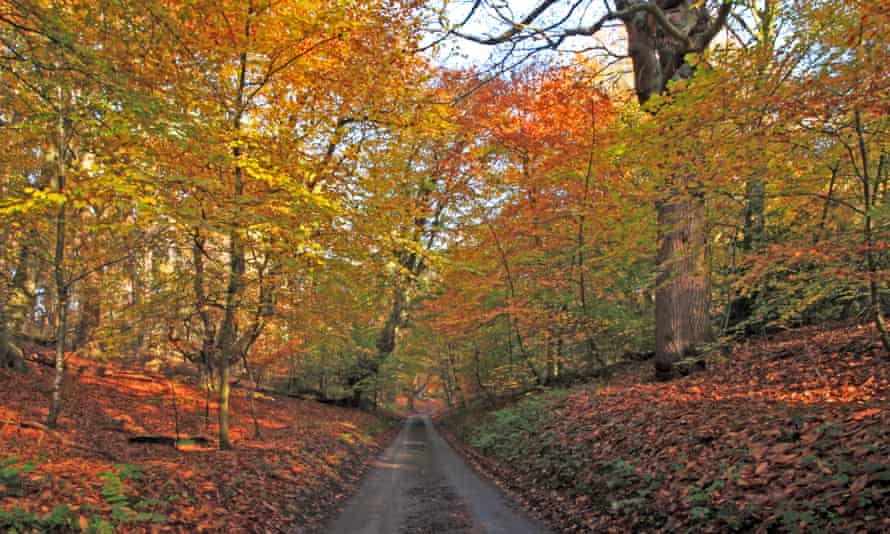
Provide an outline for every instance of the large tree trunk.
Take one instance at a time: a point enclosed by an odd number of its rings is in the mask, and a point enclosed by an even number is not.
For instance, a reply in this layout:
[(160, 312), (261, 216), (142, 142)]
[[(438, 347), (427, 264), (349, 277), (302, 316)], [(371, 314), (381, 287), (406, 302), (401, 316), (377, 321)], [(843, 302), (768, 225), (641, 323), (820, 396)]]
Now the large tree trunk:
[(669, 379), (673, 374), (673, 364), (680, 359), (696, 345), (711, 340), (710, 297), (705, 249), (705, 210), (703, 197), (698, 194), (682, 197), (675, 195), (658, 205), (659, 247), (657, 258), (658, 269), (656, 295), (656, 349), (655, 366), (657, 379)]
[[(656, 375), (663, 380), (673, 375), (673, 364), (695, 345), (711, 338), (709, 307), (710, 302), (705, 251), (706, 235), (704, 224), (704, 199), (698, 195), (689, 196), (689, 191), (670, 191), (657, 207), (660, 245), (656, 260), (658, 270), (656, 296)], [(728, 17), (733, 2), (723, 1), (715, 16), (694, 0), (654, 1), (674, 30), (685, 35), (686, 39), (679, 39), (648, 11), (642, 10), (623, 20), (628, 39), (628, 49), (633, 65), (636, 93), (640, 103), (645, 104), (652, 95), (664, 93), (670, 81), (690, 78), (695, 72), (685, 60), (686, 53), (704, 51)], [(616, 0), (616, 7), (622, 10), (641, 4), (644, 0)], [(683, 183), (693, 183), (695, 177), (687, 177)]]

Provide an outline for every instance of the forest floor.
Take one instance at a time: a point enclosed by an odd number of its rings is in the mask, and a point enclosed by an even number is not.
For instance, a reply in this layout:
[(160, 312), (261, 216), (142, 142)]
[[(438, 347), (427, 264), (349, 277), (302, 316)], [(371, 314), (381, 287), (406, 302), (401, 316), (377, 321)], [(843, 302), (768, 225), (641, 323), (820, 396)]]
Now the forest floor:
[[(327, 405), (308, 400), (262, 396), (254, 401), (262, 438), (256, 438), (246, 390), (235, 388), (232, 395), (232, 435), (234, 451), (217, 451), (215, 445), (215, 406), (211, 403), (211, 425), (205, 426), (205, 393), (199, 388), (153, 375), (106, 367), (104, 371), (71, 355), (68, 363), (79, 370), (69, 374), (64, 386), (65, 399), (57, 433), (27, 426), (46, 420), (51, 369), (30, 364), (28, 375), (0, 371), (0, 525), (20, 531), (161, 532), (315, 532), (354, 489), (368, 463), (392, 437), (395, 419)], [(176, 448), (171, 444), (129, 443), (129, 438), (138, 435), (175, 435), (177, 422), (182, 439)], [(190, 437), (210, 437), (209, 444)]]
[(438, 422), (470, 461), (525, 503), (527, 510), (561, 532), (810, 532), (890, 532), (890, 361), (875, 342), (871, 328), (856, 326), (804, 328), (739, 343), (722, 361), (712, 362), (706, 371), (667, 383), (653, 382), (651, 362), (632, 362), (621, 367), (610, 379), (560, 392), (533, 395), (499, 410), (479, 409), (450, 414)]

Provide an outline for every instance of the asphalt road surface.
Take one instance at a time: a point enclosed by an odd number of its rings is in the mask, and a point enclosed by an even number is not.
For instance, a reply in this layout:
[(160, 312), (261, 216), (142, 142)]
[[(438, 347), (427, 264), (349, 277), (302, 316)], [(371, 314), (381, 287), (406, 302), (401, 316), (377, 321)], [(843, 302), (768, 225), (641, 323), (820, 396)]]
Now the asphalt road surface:
[(501, 491), (489, 482), (481, 479), (436, 432), (427, 415), (414, 415), (409, 418), (395, 441), (381, 456), (343, 512), (327, 529), (329, 534), (456, 534), (460, 533), (513, 534), (538, 534), (547, 532), (542, 526), (522, 514)]

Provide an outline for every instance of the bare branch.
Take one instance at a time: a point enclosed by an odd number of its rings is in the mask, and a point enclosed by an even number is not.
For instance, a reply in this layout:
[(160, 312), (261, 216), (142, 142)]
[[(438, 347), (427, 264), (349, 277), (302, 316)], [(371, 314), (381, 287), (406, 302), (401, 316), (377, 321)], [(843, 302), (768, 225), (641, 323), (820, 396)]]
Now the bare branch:
[[(655, 4), (646, 2), (631, 5), (617, 11), (610, 9), (596, 21), (590, 25), (571, 28), (564, 30), (552, 41), (559, 45), (566, 37), (579, 36), (589, 36), (598, 33), (608, 22), (616, 20), (626, 20), (641, 12), (648, 12), (654, 20), (667, 34), (692, 48), (693, 44), (686, 32), (673, 24), (668, 18), (664, 11)], [(530, 29), (530, 24), (540, 16), (555, 1), (549, 0), (542, 3), (521, 21), (513, 23), (511, 27), (496, 37), (483, 37), (467, 34), (458, 31), (452, 32), (461, 38), (485, 45), (495, 45), (504, 43), (511, 40)], [(731, 6), (728, 0), (721, 8)], [(542, 33), (542, 30), (531, 30), (535, 33)], [(714, 32), (719, 31), (719, 26)], [(554, 25), (547, 29), (553, 29)]]

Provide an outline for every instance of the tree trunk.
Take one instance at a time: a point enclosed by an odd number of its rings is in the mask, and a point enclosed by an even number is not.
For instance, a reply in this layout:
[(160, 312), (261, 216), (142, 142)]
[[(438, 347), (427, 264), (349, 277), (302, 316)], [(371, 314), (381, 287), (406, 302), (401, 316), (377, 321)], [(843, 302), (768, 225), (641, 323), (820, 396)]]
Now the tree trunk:
[(91, 273), (83, 283), (78, 285), (83, 289), (79, 293), (79, 318), (75, 329), (73, 341), (73, 350), (80, 349), (90, 342), (96, 329), (99, 327), (101, 319), (101, 297), (98, 286), (99, 282), (98, 278), (98, 273)]
[(376, 376), (382, 363), (393, 353), (396, 347), (396, 341), (399, 329), (404, 325), (405, 319), (404, 315), (407, 302), (405, 290), (398, 282), (393, 288), (393, 299), (389, 315), (381, 330), (376, 342), (377, 354), (376, 358), (365, 359), (359, 362), (355, 374), (348, 380), (348, 385), (353, 388), (353, 403), (356, 407), (361, 406), (369, 379)]
[[(219, 431), (219, 448), (223, 450), (232, 449), (229, 433), (230, 366), (237, 355), (238, 336), (236, 318), (244, 288), (244, 276), (246, 267), (245, 248), (241, 234), (242, 223), (240, 219), (238, 205), (244, 192), (243, 173), (239, 160), (242, 153), (239, 145), (232, 148), (234, 185), (232, 198), (234, 209), (231, 218), (231, 229), (229, 233), (229, 271), (225, 298), (224, 315), (220, 329), (216, 351), (219, 355), (219, 404), (218, 409)], [(239, 72), (237, 86), (236, 110), (231, 128), (236, 134), (240, 134), (244, 105), (248, 56), (244, 50), (239, 56)], [(249, 1), (247, 8), (247, 16), (245, 20), (244, 35), (248, 40), (251, 35), (251, 18), (253, 14), (253, 2)]]
[(474, 373), (478, 389), (483, 393), (489, 407), (494, 408), (496, 404), (494, 396), (484, 384), (481, 372), (481, 365), (480, 352), (478, 348), (475, 348), (473, 357), (474, 361)]
[(743, 242), (743, 250), (748, 251), (757, 249), (762, 240), (765, 226), (765, 185), (764, 180), (758, 177), (754, 177), (749, 179), (746, 183), (746, 201)]
[(34, 257), (32, 240), (37, 239), (36, 231), (32, 230), (21, 245), (19, 250), (17, 262), (6, 299), (6, 308), (7, 320), (13, 334), (18, 335), (26, 332), (26, 317), (33, 311), (35, 302), (34, 296), (35, 292), (33, 274), (34, 267), (33, 262)]
[(26, 369), (22, 352), (12, 341), (9, 334), (7, 319), (5, 312), (5, 304), (4, 300), (0, 300), (0, 368), (9, 369), (13, 369), (19, 371), (25, 371)]
[[(64, 273), (64, 269), (66, 238), (66, 211), (67, 203), (63, 200), (58, 210), (56, 220), (55, 252), (53, 261), (55, 286), (57, 301), (55, 372), (51, 392), (51, 400), (47, 420), (47, 427), (56, 428), (61, 408), (62, 394), (65, 366), (65, 347), (67, 328), (67, 315), (69, 300), (69, 290)], [(57, 190), (59, 194), (64, 194), (66, 185), (66, 170), (65, 161), (67, 157), (67, 137), (64, 116), (60, 113), (58, 120), (57, 143), (55, 156), (57, 160)], [(59, 93), (60, 106), (62, 103), (62, 89)]]
[(62, 387), (64, 379), (65, 363), (65, 346), (67, 327), (67, 314), (69, 297), (63, 269), (65, 242), (65, 227), (66, 219), (64, 203), (60, 208), (57, 217), (56, 231), (57, 231), (54, 263), (57, 300), (55, 371), (51, 392), (51, 402), (46, 425), (55, 429), (61, 408), (62, 396)]
[[(753, 177), (746, 181), (744, 222), (742, 239), (740, 243), (740, 250), (747, 253), (756, 252), (762, 245), (765, 226), (765, 181), (758, 177)], [(751, 294), (732, 297), (731, 290), (727, 292), (730, 296), (727, 307), (723, 329), (746, 322), (753, 316), (759, 296), (759, 292), (755, 290)], [(743, 275), (744, 269), (738, 269), (733, 268), (731, 274), (738, 277)], [(751, 331), (755, 329), (754, 325), (746, 326), (746, 331)], [(814, 236), (818, 235), (818, 231)]]
[[(9, 298), (10, 289), (0, 279), (0, 368), (13, 369), (20, 371), (25, 371), (24, 361), (22, 353), (12, 342), (9, 335), (8, 324), (9, 319), (6, 310), (6, 304)], [(8, 231), (4, 230), (0, 236), (0, 269), (4, 268), (5, 253)]]
[(670, 379), (673, 374), (673, 364), (680, 359), (697, 344), (711, 340), (710, 301), (705, 250), (705, 207), (703, 198), (699, 193), (684, 197), (674, 194), (670, 199), (658, 204), (659, 248), (657, 259), (658, 269), (656, 295), (656, 349), (655, 366), (657, 379)]
[(450, 370), (450, 375), (456, 399), (461, 407), (465, 406), (465, 401), (462, 389), (461, 388), (456, 368), (456, 364), (454, 355), (453, 346), (449, 344), (447, 347), (448, 353), (448, 366)]
[[(128, 255), (126, 266), (128, 275), (130, 279), (130, 304), (137, 314), (141, 313), (145, 285), (142, 278), (140, 266), (142, 258), (141, 256), (137, 257), (135, 252), (131, 251)], [(133, 339), (132, 344), (132, 348), (136, 354), (141, 354), (145, 347), (145, 339), (142, 319), (137, 317), (133, 319), (132, 333)]]
[[(673, 364), (696, 344), (711, 338), (704, 221), (704, 199), (697, 194), (688, 199), (688, 191), (671, 191), (658, 207), (660, 246), (657, 256), (656, 323), (656, 375), (663, 380), (673, 375)], [(695, 72), (685, 59), (687, 53), (704, 51), (729, 16), (733, 2), (723, 1), (715, 17), (707, 15), (703, 8), (691, 0), (680, 0), (676, 2), (658, 4), (667, 20), (687, 37), (684, 41), (669, 33), (645, 10), (623, 20), (628, 38), (628, 51), (632, 61), (638, 100), (643, 105), (654, 95), (665, 93), (671, 80), (689, 79)], [(623, 9), (639, 4), (641, 0), (616, 0), (616, 8)], [(694, 176), (684, 180), (688, 185)]]
[(865, 205), (863, 227), (863, 234), (868, 272), (870, 304), (872, 309), (874, 323), (885, 351), (890, 355), (890, 337), (883, 313), (878, 282), (878, 266), (874, 251), (874, 240), (872, 214), (876, 204), (875, 200), (877, 189), (872, 192), (872, 178), (869, 165), (869, 157), (861, 115), (861, 112), (857, 110), (854, 116), (860, 154), (862, 160), (861, 167), (861, 180), (863, 187), (863, 200)]
[(248, 390), (250, 412), (254, 427), (254, 439), (262, 439), (260, 426), (255, 407), (255, 400), (256, 394), (260, 387), (257, 376), (250, 368), (248, 364), (247, 351), (243, 351), (242, 354), (242, 360), (245, 371), (250, 381), (251, 385)]
[(222, 355), (218, 368), (219, 380), (218, 415), (218, 431), (219, 449), (224, 450), (230, 450), (232, 446), (229, 435), (229, 409), (230, 387), (230, 360), (229, 355), (227, 352)]
[(2, 303), (0, 303), (0, 368), (11, 369), (21, 372), (26, 370), (22, 351), (11, 341), (2, 308)]

